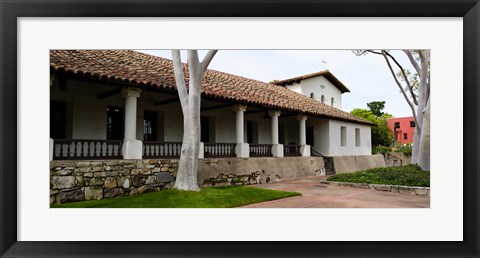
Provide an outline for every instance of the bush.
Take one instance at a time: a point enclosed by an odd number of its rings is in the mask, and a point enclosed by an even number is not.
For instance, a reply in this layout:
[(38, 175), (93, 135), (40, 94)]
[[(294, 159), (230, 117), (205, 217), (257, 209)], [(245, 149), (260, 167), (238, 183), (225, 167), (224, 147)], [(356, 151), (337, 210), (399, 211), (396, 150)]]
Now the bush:
[(381, 154), (385, 156), (385, 153), (393, 151), (392, 150), (392, 148), (387, 146), (373, 146), (372, 149), (372, 154)]
[(412, 145), (408, 143), (406, 144), (404, 144), (399, 146), (395, 148), (394, 152), (402, 152), (405, 156), (410, 157), (412, 154)]
[(334, 175), (326, 179), (330, 181), (375, 184), (399, 185), (410, 186), (430, 187), (430, 171), (424, 171), (417, 165), (406, 165), (408, 166), (391, 167), (387, 167), (371, 169), (365, 171), (361, 171), (350, 173)]

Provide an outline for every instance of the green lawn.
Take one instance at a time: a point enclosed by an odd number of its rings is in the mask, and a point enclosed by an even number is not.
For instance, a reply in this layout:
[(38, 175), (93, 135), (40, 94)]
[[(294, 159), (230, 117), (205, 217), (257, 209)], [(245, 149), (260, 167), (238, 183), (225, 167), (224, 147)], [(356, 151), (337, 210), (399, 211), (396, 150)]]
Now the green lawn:
[(413, 186), (430, 187), (430, 172), (421, 170), (417, 165), (406, 165), (408, 166), (378, 168), (350, 173), (334, 175), (328, 178), (327, 181), (348, 182), (374, 184), (401, 185), (408, 186)]
[(245, 205), (255, 203), (284, 198), (300, 195), (300, 193), (294, 192), (289, 192), (265, 189), (240, 186), (229, 186), (223, 187), (202, 188), (200, 192), (184, 191), (180, 191), (172, 189), (132, 196), (108, 199), (95, 200), (55, 205), (51, 205), (52, 208), (225, 208), (236, 207)]

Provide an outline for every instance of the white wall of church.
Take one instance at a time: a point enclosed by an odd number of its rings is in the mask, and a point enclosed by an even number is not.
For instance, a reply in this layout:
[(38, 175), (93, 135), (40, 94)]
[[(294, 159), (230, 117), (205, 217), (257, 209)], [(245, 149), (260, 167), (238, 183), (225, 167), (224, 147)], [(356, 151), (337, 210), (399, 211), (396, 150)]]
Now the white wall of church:
[[(301, 93), (306, 96), (310, 97), (312, 92), (314, 95), (314, 99), (321, 102), (321, 96), (323, 95), (325, 99), (324, 103), (331, 106), (331, 98), (334, 97), (334, 103), (333, 107), (340, 109), (342, 108), (341, 91), (336, 87), (328, 80), (322, 76), (319, 76), (310, 78), (301, 81), (300, 84), (296, 83), (292, 85), (287, 86), (287, 88), (296, 92)], [(322, 90), (322, 85), (325, 86)]]
[[(329, 142), (330, 140), (329, 156), (359, 155), (371, 155), (371, 130), (370, 126), (339, 121), (333, 120), (329, 120)], [(345, 138), (345, 146), (342, 146), (342, 127), (344, 127), (346, 131)], [(356, 134), (355, 129), (358, 129), (360, 133), (359, 146), (356, 146)]]
[(307, 121), (307, 127), (313, 126), (313, 130), (314, 138), (313, 136), (314, 144), (311, 148), (322, 155), (327, 156), (331, 155), (330, 154), (329, 125), (328, 120), (324, 119), (314, 118), (309, 118)]

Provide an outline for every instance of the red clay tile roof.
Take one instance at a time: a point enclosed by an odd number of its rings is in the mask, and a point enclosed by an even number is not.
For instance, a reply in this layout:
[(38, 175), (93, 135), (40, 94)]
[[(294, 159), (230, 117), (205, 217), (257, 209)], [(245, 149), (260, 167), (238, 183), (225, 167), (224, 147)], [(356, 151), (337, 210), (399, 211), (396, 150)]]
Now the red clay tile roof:
[(335, 86), (342, 92), (340, 93), (350, 92), (350, 90), (340, 81), (328, 70), (324, 70), (319, 72), (308, 74), (301, 76), (296, 77), (282, 80), (273, 82), (274, 84), (278, 85), (282, 85), (282, 86), (294, 83), (294, 82), (298, 82), (302, 80), (319, 76), (323, 76), (327, 79)]
[[(100, 80), (118, 81), (143, 87), (161, 88), (168, 90), (176, 90), (172, 61), (167, 59), (129, 50), (51, 50), (50, 55), (50, 67), (52, 72), (60, 71), (77, 75), (96, 78)], [(286, 111), (291, 111), (313, 116), (370, 125), (374, 124), (343, 111), (324, 104), (303, 95), (280, 86), (213, 70), (207, 70), (202, 86), (202, 95), (216, 99)]]

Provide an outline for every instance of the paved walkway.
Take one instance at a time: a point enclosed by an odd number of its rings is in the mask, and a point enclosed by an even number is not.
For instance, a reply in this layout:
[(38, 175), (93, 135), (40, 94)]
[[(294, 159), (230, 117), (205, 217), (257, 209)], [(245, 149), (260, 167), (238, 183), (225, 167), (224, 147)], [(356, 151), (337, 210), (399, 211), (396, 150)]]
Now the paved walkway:
[(367, 189), (335, 186), (319, 183), (327, 177), (313, 177), (272, 183), (268, 184), (252, 185), (249, 187), (255, 187), (278, 190), (291, 191), (299, 192), (303, 195), (294, 197), (271, 201), (244, 206), (246, 208), (430, 208), (430, 197), (378, 191)]

